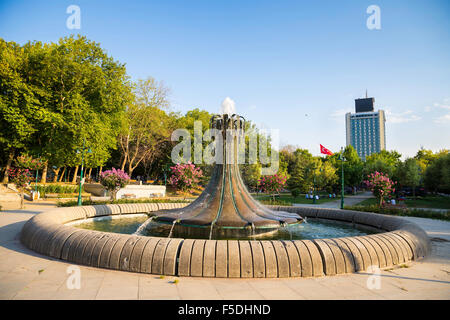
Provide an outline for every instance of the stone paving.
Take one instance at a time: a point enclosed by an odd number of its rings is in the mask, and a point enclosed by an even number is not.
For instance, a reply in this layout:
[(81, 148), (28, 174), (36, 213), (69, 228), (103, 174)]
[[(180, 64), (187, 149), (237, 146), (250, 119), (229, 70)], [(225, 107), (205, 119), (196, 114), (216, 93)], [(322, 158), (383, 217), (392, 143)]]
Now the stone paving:
[(81, 277), (80, 289), (69, 289), (67, 284), (71, 276), (67, 271), (72, 264), (39, 255), (24, 247), (17, 238), (24, 223), (35, 214), (44, 211), (54, 206), (48, 203), (37, 204), (27, 204), (24, 210), (11, 210), (0, 213), (0, 299), (198, 299), (202, 300), (211, 299), (446, 299), (450, 299), (450, 222), (418, 218), (407, 218), (420, 225), (432, 239), (433, 253), (424, 260), (392, 269), (382, 270), (380, 276), (380, 287), (369, 289), (368, 284), (377, 284), (373, 274), (367, 272), (354, 274), (313, 278), (255, 279), (229, 279), (157, 276), (79, 266)]

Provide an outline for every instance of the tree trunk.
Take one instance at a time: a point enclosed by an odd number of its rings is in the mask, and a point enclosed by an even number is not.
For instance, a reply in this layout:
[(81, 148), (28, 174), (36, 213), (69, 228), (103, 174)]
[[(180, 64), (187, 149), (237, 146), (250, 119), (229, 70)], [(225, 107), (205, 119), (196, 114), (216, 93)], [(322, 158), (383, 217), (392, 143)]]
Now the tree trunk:
[(87, 174), (87, 179), (89, 179), (90, 181), (92, 170), (92, 168), (89, 168), (88, 175)]
[(21, 195), (21, 209), (24, 209), (24, 190), (22, 189), (20, 193)]
[(66, 167), (64, 167), (60, 177), (58, 181), (58, 182), (62, 182), (62, 181), (64, 177), (64, 175), (66, 171)]
[(43, 169), (40, 183), (42, 184), (46, 184), (46, 178), (47, 174), (48, 166), (46, 163)]
[(124, 158), (122, 162), (121, 169), (123, 171), (124, 171), (127, 160), (127, 156), (124, 156)]
[(53, 183), (59, 182), (58, 181), (58, 175), (61, 168), (56, 168), (58, 169), (54, 169), (54, 170), (55, 175), (54, 173)]
[(69, 167), (68, 166), (64, 180), (64, 182), (67, 182), (68, 178), (70, 181), (71, 172), (71, 168)]
[(130, 161), (128, 168), (128, 174), (131, 180), (132, 174), (132, 173), (134, 170), (132, 167), (131, 163)]
[(72, 183), (76, 183), (77, 181), (78, 167), (79, 167), (78, 165), (76, 166), (75, 167), (73, 176)]
[(11, 167), (12, 162), (15, 154), (15, 150), (14, 148), (10, 148), (12, 149), (10, 150), (6, 166), (4, 172), (4, 176), (2, 182), (2, 183), (6, 183), (5, 184), (9, 182), (9, 170)]

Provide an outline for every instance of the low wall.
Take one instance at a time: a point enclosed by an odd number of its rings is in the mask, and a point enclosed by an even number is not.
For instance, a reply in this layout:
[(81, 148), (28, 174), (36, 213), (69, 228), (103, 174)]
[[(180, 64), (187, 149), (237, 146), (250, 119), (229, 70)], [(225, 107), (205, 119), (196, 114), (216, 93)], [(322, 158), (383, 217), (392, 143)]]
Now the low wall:
[(232, 278), (312, 277), (365, 271), (371, 266), (385, 268), (423, 258), (430, 250), (430, 242), (425, 232), (415, 224), (402, 218), (358, 211), (272, 206), (272, 209), (298, 213), (301, 217), (335, 220), (377, 228), (381, 233), (363, 236), (328, 239), (302, 240), (208, 240), (150, 237), (102, 232), (77, 228), (63, 224), (73, 221), (102, 216), (142, 213), (183, 207), (188, 204), (181, 203), (137, 204), (100, 205), (60, 208), (36, 215), (25, 224), (21, 233), (21, 242), (29, 248), (39, 253), (78, 264), (90, 266), (135, 272), (166, 275)]
[[(116, 195), (117, 199), (125, 198), (128, 195), (133, 195), (137, 198), (165, 197), (166, 193), (166, 187), (161, 185), (128, 185), (119, 190)], [(84, 186), (84, 190), (94, 195), (94, 196), (103, 197), (108, 195), (108, 193), (104, 187), (100, 184), (89, 184), (87, 182)]]

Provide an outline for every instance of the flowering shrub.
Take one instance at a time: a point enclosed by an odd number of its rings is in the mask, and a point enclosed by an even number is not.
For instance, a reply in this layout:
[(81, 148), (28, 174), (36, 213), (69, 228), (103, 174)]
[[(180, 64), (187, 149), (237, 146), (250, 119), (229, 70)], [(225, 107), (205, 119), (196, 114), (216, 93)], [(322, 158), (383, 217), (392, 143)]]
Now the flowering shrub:
[(275, 193), (279, 193), (286, 183), (287, 177), (282, 175), (274, 174), (276, 175), (262, 176), (262, 178), (258, 180), (258, 186), (261, 191), (267, 193), (271, 194), (274, 201)]
[(130, 178), (125, 172), (119, 169), (112, 168), (111, 170), (107, 170), (102, 172), (100, 176), (100, 182), (111, 194), (111, 199), (115, 201), (116, 195), (120, 188), (124, 188), (130, 179)]
[(32, 170), (36, 170), (44, 168), (45, 162), (43, 159), (39, 158), (34, 158), (31, 156), (27, 154), (22, 154), (21, 156), (17, 157), (16, 162), (17, 166), (21, 168), (26, 168)]
[(19, 168), (12, 168), (10, 169), (9, 170), (8, 175), (11, 180), (16, 186), (19, 190), (22, 190), (26, 188), (29, 183), (31, 179), (31, 175), (29, 169)]
[(29, 183), (31, 179), (31, 175), (29, 169), (19, 168), (12, 168), (8, 170), (8, 175), (11, 180), (16, 186), (16, 187), (21, 193), (21, 207), (23, 210), (24, 206), (24, 194), (25, 190)]
[(185, 192), (192, 192), (196, 188), (197, 188), (201, 178), (203, 174), (202, 170), (190, 162), (184, 164), (177, 164), (170, 168), (172, 173), (171, 177), (169, 179), (169, 184), (176, 188)]
[(377, 171), (367, 176), (368, 180), (363, 181), (373, 193), (377, 199), (380, 207), (384, 205), (384, 199), (389, 198), (390, 194), (396, 191), (394, 187), (395, 182), (390, 179), (388, 175)]

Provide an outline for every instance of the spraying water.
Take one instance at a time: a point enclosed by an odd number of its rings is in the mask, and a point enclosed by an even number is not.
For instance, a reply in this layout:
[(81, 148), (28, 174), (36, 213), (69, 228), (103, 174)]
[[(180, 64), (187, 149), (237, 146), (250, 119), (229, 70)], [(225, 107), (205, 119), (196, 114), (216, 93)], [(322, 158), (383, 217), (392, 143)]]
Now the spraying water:
[(227, 97), (223, 100), (221, 107), (221, 113), (223, 114), (227, 114), (230, 116), (236, 113), (235, 108), (235, 103), (231, 98)]
[(253, 238), (255, 234), (255, 226), (253, 222), (251, 224), (251, 237)]
[(214, 221), (211, 223), (211, 227), (209, 236), (209, 240), (213, 239), (212, 238), (212, 235), (214, 223)]
[(148, 219), (142, 224), (138, 227), (138, 229), (132, 234), (135, 235), (142, 235), (143, 233), (143, 232), (152, 221), (155, 217), (156, 216), (153, 216)]
[(179, 222), (181, 220), (176, 219), (178, 220), (174, 220), (172, 224), (172, 226), (169, 233), (168, 238), (171, 238), (172, 236), (173, 231), (175, 224)]

